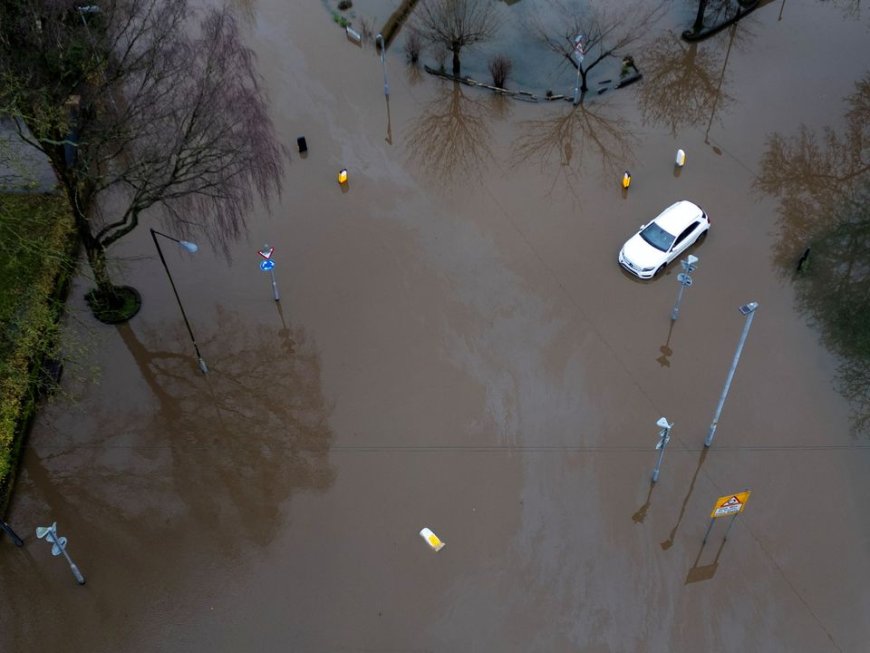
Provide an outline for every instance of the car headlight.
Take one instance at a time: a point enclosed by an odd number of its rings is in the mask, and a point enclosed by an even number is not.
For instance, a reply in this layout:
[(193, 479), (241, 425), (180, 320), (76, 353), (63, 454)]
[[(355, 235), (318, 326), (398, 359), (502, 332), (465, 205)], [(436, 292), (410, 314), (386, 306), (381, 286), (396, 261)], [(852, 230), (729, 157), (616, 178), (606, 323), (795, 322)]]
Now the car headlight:
[(641, 271), (644, 272), (648, 272), (654, 270), (654, 267), (644, 267), (646, 268), (641, 268)]

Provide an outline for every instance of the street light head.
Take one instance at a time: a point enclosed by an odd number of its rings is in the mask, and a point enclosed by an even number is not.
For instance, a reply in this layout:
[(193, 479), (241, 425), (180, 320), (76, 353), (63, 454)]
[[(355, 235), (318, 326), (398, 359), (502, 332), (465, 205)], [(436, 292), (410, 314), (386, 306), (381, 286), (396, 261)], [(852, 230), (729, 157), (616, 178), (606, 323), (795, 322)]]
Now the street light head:
[(691, 265), (695, 265), (698, 261), (698, 257), (693, 255), (689, 255), (687, 261), (688, 259), (688, 265), (693, 266)]
[(198, 246), (194, 243), (187, 241), (179, 240), (179, 245), (186, 250), (191, 253), (196, 253), (198, 250)]
[(656, 423), (657, 426), (664, 429), (668, 429), (672, 427), (674, 423), (669, 423), (667, 419), (665, 417), (661, 417)]
[(758, 306), (758, 302), (750, 302), (746, 304), (741, 306), (738, 309), (742, 315), (746, 316), (755, 311)]

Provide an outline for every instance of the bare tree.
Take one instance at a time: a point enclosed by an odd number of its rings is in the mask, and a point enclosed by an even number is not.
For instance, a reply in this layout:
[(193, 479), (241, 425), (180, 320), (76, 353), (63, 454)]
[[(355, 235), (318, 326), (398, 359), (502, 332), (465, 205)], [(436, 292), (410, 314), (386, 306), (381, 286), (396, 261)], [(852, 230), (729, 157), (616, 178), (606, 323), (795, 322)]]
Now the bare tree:
[[(572, 3), (555, 0), (555, 11), (546, 14), (560, 17), (558, 23), (535, 18), (531, 27), (550, 48), (561, 55), (577, 69), (582, 81), (580, 90), (584, 93), (588, 90), (587, 79), (590, 72), (602, 62), (618, 53), (625, 53), (628, 48), (647, 36), (651, 27), (661, 16), (666, 8), (662, 1), (653, 1), (621, 9), (614, 10), (606, 4)], [(582, 62), (575, 54), (578, 37), (582, 37), (579, 42), (582, 46), (583, 54)]]
[(445, 47), (452, 55), (452, 71), (454, 76), (458, 76), (461, 70), (460, 55), (462, 48), (469, 47), (492, 38), (499, 27), (492, 0), (421, 0), (414, 13), (414, 26), (422, 38), (436, 46)]
[[(279, 190), (284, 163), (255, 69), (252, 51), (243, 44), (233, 15), (227, 8), (204, 10), (197, 34), (192, 36), (188, 0), (117, 0), (100, 3), (100, 12), (77, 10), (75, 3), (62, 0), (11, 0), (0, 13), (0, 110), (30, 128), (31, 137), (22, 127), (21, 138), (46, 154), (70, 200), (80, 240), (85, 248), (97, 287), (91, 298), (111, 314), (121, 302), (106, 265), (106, 249), (136, 227), (143, 212), (156, 205), (183, 231), (200, 226), (212, 241), (224, 245), (242, 232), (245, 214), (257, 195), (265, 198)], [(100, 210), (109, 196), (114, 209), (110, 216)]]
[(772, 2), (772, 0), (698, 0), (698, 7), (695, 20), (691, 28), (683, 32), (682, 37), (689, 41), (696, 41), (705, 39), (725, 28), (734, 24), (756, 9)]

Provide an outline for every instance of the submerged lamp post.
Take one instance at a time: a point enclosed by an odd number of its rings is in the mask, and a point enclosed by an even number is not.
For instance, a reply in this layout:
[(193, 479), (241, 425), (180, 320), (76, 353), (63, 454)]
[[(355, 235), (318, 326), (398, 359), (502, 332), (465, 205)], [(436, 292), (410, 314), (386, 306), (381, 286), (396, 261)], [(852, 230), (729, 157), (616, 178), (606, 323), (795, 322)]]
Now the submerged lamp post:
[(85, 579), (69, 555), (66, 550), (67, 537), (58, 537), (56, 521), (51, 526), (45, 527), (36, 527), (36, 534), (39, 539), (45, 539), (48, 543), (52, 544), (52, 555), (55, 556), (63, 555), (66, 559), (75, 578), (79, 585), (85, 585)]
[(194, 253), (198, 250), (198, 246), (194, 243), (178, 239), (163, 233), (157, 231), (152, 228), (150, 231), (156, 248), (172, 288), (183, 318), (197, 357), (199, 367), (203, 374), (207, 373), (208, 369), (199, 349), (194, 335), (176, 287), (159, 244), (157, 237), (158, 235), (168, 239), (176, 243), (181, 247), (189, 252)]
[(386, 49), (384, 38), (382, 34), (378, 33), (375, 39), (376, 44), (380, 43), (380, 55), (382, 66), (384, 81), (384, 93), (387, 98), (389, 95), (389, 88), (387, 78), (387, 74), (385, 64), (385, 47)]
[(676, 321), (679, 315), (680, 305), (684, 289), (692, 285), (693, 281), (690, 275), (697, 267), (698, 258), (690, 254), (687, 258), (681, 261), (681, 266), (685, 272), (678, 274), (677, 278), (680, 286), (675, 304), (672, 310), (671, 320)]
[(659, 450), (659, 454), (657, 462), (651, 478), (652, 483), (656, 483), (659, 477), (660, 469), (666, 446), (670, 439), (670, 431), (674, 424), (675, 423), (669, 423), (665, 417), (661, 417), (655, 424), (660, 428), (659, 435), (659, 441), (655, 448)]
[(745, 322), (726, 381), (717, 406), (714, 417), (705, 440), (704, 446), (709, 447), (712, 443), (718, 424), (719, 418), (741, 355), (742, 350), (748, 335), (755, 312), (758, 306), (758, 302), (751, 302), (739, 307), (740, 313), (746, 317)]

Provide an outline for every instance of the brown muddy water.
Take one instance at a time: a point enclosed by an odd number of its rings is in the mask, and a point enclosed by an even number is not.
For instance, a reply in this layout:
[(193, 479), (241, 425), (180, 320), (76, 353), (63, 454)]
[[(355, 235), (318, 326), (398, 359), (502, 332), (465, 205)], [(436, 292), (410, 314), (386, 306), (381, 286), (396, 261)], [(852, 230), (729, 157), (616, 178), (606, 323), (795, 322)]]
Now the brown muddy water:
[[(167, 258), (210, 372), (201, 376), (168, 284), (144, 227), (114, 248), (119, 278), (143, 292), (143, 311), (125, 327), (99, 326), (83, 308), (84, 276), (71, 293), (67, 338), (80, 363), (65, 374), (65, 393), (43, 408), (34, 426), (7, 519), (27, 540), (23, 550), (0, 538), (0, 651), (311, 651), (315, 652), (532, 651), (867, 651), (870, 604), (870, 447), (851, 431), (853, 408), (834, 389), (837, 362), (795, 306), (791, 276), (776, 265), (779, 201), (753, 191), (768, 137), (844, 126), (845, 99), (868, 70), (868, 16), (858, 2), (770, 2), (733, 28), (694, 46), (677, 38), (694, 17), (691, 4), (675, 3), (632, 52), (645, 78), (624, 90), (589, 95), (585, 104), (516, 102), (438, 80), (404, 63), (401, 33), (385, 56), (390, 95), (384, 99), (382, 65), (370, 41), (357, 47), (332, 20), (328, 3), (249, 0), (241, 4), (250, 44), (258, 54), (278, 133), (291, 147), (304, 135), (310, 150), (304, 159), (293, 150), (282, 197), (250, 216), (248, 240), (234, 245), (230, 262), (204, 247), (195, 255), (167, 250)], [(678, 287), (674, 268), (650, 283), (634, 282), (616, 264), (616, 252), (639, 225), (679, 198), (704, 206), (713, 224), (675, 324), (669, 318)], [(737, 307), (750, 300), (760, 303), (710, 450), (702, 446), (743, 325)], [(555, 84), (569, 94), (574, 76), (531, 47), (518, 71), (535, 94)], [(746, 488), (753, 494), (726, 539), (724, 521), (701, 543), (716, 498)], [(88, 583), (82, 588), (32, 529), (56, 521)], [(650, 486), (660, 416), (675, 422), (657, 485)], [(258, 269), (257, 248), (273, 244), (281, 302), (273, 302), (268, 275)], [(499, 6), (508, 30), (523, 32), (512, 20), (546, 5), (525, 0)], [(398, 3), (358, 1), (356, 12), (369, 11), (376, 29)], [(447, 544), (435, 554), (417, 533), (431, 527)], [(484, 54), (468, 54), (467, 71), (485, 71)], [(677, 175), (672, 162), (678, 147), (687, 151), (687, 164)], [(335, 180), (342, 167), (350, 173), (344, 193)], [(619, 185), (625, 168), (634, 180), (626, 194)]]

